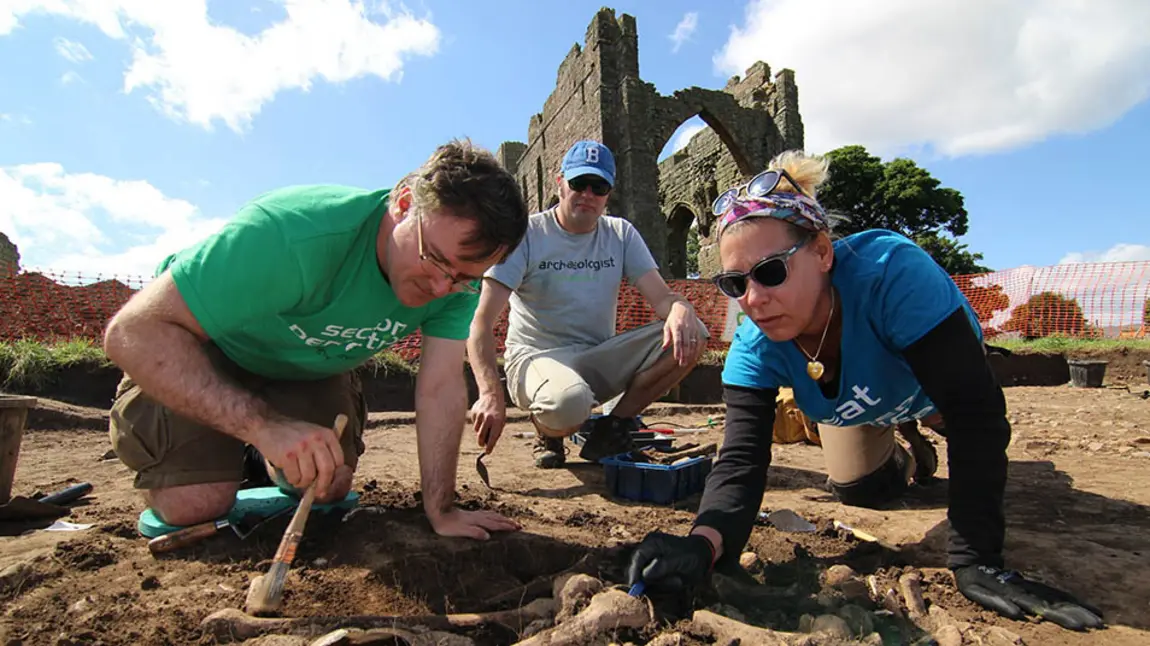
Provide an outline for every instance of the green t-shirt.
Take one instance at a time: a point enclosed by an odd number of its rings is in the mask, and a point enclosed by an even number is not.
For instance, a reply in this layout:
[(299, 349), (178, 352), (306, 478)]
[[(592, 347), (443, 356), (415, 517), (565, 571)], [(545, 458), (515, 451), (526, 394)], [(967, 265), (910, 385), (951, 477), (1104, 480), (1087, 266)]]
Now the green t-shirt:
[(377, 263), (376, 240), (387, 206), (388, 190), (371, 191), (334, 185), (307, 185), (273, 190), (254, 199), (216, 234), (163, 260), (157, 271), (169, 270), (189, 309), (213, 341), (234, 361), (251, 372), (278, 379), (313, 379), (343, 372), (361, 365), (374, 354), (419, 329), (426, 336), (465, 340), (479, 298), (475, 294), (453, 293), (416, 309), (401, 305)]

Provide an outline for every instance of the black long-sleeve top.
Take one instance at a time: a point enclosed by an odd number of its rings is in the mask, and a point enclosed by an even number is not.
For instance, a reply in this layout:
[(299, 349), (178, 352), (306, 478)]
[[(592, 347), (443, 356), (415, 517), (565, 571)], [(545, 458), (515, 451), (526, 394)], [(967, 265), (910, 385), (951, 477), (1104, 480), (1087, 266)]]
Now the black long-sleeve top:
[[(945, 422), (949, 471), (948, 517), (950, 524), (948, 565), (952, 568), (975, 564), (1003, 567), (1004, 519), (1003, 500), (1007, 468), (1006, 452), (1011, 430), (1006, 417), (1005, 398), (965, 312), (960, 308), (902, 352), (923, 390), (940, 412)], [(726, 385), (723, 392), (726, 404), (725, 434), (719, 457), (707, 481), (695, 525), (711, 527), (721, 534), (723, 541), (723, 559), (736, 559), (749, 537), (762, 501), (770, 459), (777, 389), (760, 389)]]

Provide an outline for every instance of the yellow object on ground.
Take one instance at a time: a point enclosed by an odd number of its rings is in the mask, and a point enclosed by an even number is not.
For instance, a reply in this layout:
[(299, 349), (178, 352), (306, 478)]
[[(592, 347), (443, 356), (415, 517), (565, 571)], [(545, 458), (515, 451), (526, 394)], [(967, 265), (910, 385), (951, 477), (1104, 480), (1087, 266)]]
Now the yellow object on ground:
[(776, 413), (773, 431), (773, 442), (783, 444), (806, 442), (821, 446), (817, 425), (806, 416), (797, 406), (792, 389), (783, 387), (779, 389), (779, 394), (776, 402)]

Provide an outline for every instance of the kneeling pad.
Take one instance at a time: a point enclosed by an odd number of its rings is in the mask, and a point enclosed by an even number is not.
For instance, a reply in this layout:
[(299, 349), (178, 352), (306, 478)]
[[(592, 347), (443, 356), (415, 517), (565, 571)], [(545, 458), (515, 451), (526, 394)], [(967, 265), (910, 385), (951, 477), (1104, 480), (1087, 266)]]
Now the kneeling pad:
[[(265, 486), (240, 490), (237, 494), (235, 503), (226, 517), (235, 524), (247, 516), (266, 517), (285, 509), (297, 506), (300, 500), (274, 486)], [(138, 522), (138, 531), (145, 537), (152, 538), (170, 533), (183, 528), (163, 522), (149, 507), (141, 513)], [(324, 504), (314, 504), (311, 511), (326, 512), (336, 508), (349, 509), (358, 505), (359, 493), (350, 491), (342, 501)]]

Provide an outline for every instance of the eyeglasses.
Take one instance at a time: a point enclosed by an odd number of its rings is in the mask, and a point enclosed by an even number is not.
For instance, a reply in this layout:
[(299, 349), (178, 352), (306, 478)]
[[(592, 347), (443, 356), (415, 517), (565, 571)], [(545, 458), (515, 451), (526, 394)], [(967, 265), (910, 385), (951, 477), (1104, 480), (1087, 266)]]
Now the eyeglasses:
[(712, 281), (720, 291), (730, 298), (737, 299), (742, 297), (746, 294), (748, 286), (748, 277), (764, 287), (770, 288), (782, 285), (788, 277), (789, 273), (788, 260), (792, 256), (809, 241), (810, 237), (805, 238), (785, 251), (769, 256), (755, 264), (748, 272), (728, 271), (720, 273), (713, 277)]
[(782, 178), (786, 178), (793, 187), (801, 194), (809, 198), (799, 185), (784, 169), (773, 169), (761, 172), (745, 184), (729, 189), (717, 197), (712, 206), (713, 215), (720, 216), (730, 209), (744, 188), (749, 197), (762, 197), (771, 193), (777, 188)]
[(595, 196), (605, 196), (609, 194), (612, 189), (611, 185), (605, 180), (593, 175), (582, 175), (571, 179), (567, 182), (570, 189), (577, 193), (581, 193), (589, 187)]
[(476, 294), (480, 291), (474, 284), (477, 279), (471, 278), (460, 278), (456, 276), (433, 257), (427, 254), (424, 245), (423, 237), (422, 214), (422, 209), (417, 212), (417, 224), (419, 252), (420, 259), (431, 264), (452, 282), (451, 292)]

